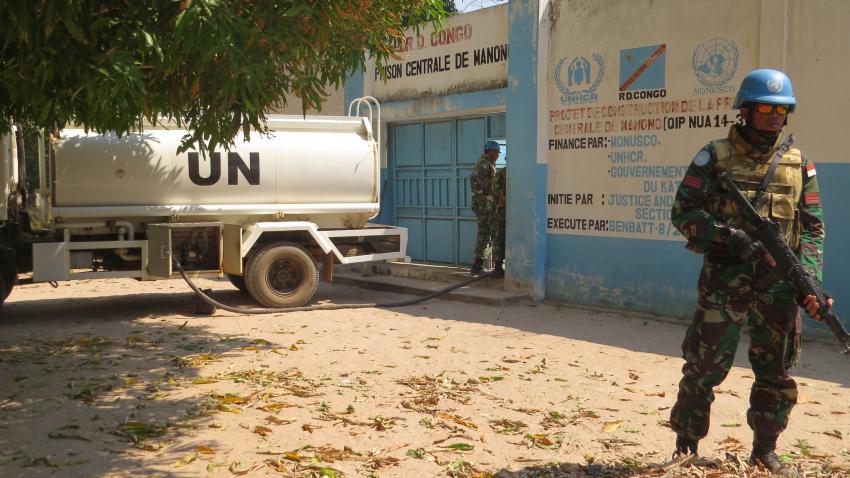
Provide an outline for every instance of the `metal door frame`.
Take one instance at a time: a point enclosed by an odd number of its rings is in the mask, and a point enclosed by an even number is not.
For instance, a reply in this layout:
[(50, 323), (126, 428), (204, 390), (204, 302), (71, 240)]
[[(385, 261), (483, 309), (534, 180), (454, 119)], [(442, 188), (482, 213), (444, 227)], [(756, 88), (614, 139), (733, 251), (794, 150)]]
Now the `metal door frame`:
[[(471, 194), (468, 177), (473, 164), (459, 164), (460, 139), (458, 133), (458, 123), (465, 120), (484, 119), (485, 137), (481, 141), (481, 148), (485, 140), (492, 139), (505, 142), (504, 124), (506, 120), (506, 112), (490, 112), (492, 113), (466, 115), (394, 122), (387, 124), (388, 133), (386, 143), (387, 150), (386, 187), (391, 190), (387, 195), (392, 203), (382, 205), (387, 213), (383, 218), (387, 223), (399, 225), (399, 219), (421, 220), (422, 230), (417, 238), (413, 232), (409, 237), (411, 244), (418, 239), (422, 244), (422, 257), (414, 260), (444, 264), (463, 265), (471, 263), (473, 257), (461, 257), (460, 228), (463, 222), (477, 223), (475, 216), (471, 209)], [(428, 178), (427, 171), (432, 170), (452, 169), (449, 179), (449, 188), (454, 188), (454, 203), (443, 207), (429, 207), (426, 203), (424, 184), (418, 189), (418, 198), (420, 213), (417, 215), (406, 212), (399, 214), (399, 196), (397, 170), (421, 171), (416, 177), (417, 182), (421, 183)], [(450, 122), (451, 140), (451, 162), (445, 166), (427, 166), (426, 147), (426, 125)], [(428, 219), (448, 219), (452, 221), (452, 243), (453, 250), (451, 262), (438, 262), (429, 260), (429, 245), (426, 239)], [(418, 125), (421, 139), (421, 160), (419, 166), (410, 166), (398, 167), (396, 154), (397, 136), (397, 127)], [(428, 209), (451, 209), (450, 215), (430, 215)], [(493, 125), (501, 119), (501, 132)], [(451, 203), (451, 193), (449, 197)]]

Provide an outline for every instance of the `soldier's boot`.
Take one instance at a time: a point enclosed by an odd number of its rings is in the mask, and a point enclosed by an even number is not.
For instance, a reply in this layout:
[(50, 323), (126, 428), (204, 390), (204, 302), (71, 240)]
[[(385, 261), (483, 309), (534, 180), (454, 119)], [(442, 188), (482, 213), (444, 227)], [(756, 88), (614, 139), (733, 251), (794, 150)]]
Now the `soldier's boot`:
[(677, 435), (674, 456), (684, 457), (688, 455), (697, 455), (698, 445), (698, 441), (682, 435)]
[(476, 275), (480, 274), (483, 270), (483, 259), (479, 257), (476, 257), (472, 266), (470, 270), (471, 275)]
[(767, 440), (761, 441), (756, 439), (753, 444), (753, 449), (750, 458), (750, 463), (756, 466), (760, 465), (772, 473), (777, 476), (788, 478), (799, 478), (800, 474), (793, 466), (781, 461), (775, 452), (776, 440)]

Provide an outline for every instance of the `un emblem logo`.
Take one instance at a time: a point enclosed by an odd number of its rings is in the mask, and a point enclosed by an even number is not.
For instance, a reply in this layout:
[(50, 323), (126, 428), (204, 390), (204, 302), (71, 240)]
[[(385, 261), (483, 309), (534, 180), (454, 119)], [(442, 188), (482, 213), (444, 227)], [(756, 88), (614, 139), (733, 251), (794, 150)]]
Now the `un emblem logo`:
[(769, 91), (773, 93), (777, 93), (781, 92), (783, 88), (783, 84), (782, 80), (778, 78), (774, 78), (767, 81), (767, 87)]
[(569, 58), (562, 58), (556, 66), (554, 78), (557, 86), (562, 95), (561, 100), (562, 104), (582, 103), (596, 101), (598, 97), (596, 91), (604, 76), (604, 63), (601, 54), (592, 53), (593, 63), (583, 56), (573, 57), (566, 66), (566, 82), (563, 77), (564, 67)]
[(696, 77), (702, 85), (708, 87), (725, 85), (734, 75), (738, 66), (738, 51), (736, 45), (733, 41), (720, 38), (713, 38), (699, 45), (694, 49), (692, 57), (692, 64)]

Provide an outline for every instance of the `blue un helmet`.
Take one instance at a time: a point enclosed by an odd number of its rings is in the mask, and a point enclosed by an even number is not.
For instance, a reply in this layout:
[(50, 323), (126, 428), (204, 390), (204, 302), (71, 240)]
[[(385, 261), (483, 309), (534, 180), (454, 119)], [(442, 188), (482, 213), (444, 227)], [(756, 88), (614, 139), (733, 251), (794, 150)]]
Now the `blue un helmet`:
[(484, 148), (484, 152), (492, 150), (500, 151), (500, 147), (499, 145), (496, 141), (490, 140), (485, 143)]
[(770, 69), (756, 69), (747, 74), (742, 81), (732, 108), (737, 109), (747, 102), (771, 104), (789, 105), (789, 112), (793, 112), (796, 104), (791, 82), (787, 75), (781, 71)]

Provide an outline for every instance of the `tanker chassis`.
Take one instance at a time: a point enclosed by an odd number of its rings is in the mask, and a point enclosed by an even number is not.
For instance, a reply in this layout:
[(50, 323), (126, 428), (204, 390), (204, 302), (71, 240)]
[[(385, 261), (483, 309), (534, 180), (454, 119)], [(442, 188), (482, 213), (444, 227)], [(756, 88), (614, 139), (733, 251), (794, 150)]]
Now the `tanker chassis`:
[(168, 279), (177, 276), (175, 259), (190, 276), (224, 276), (262, 305), (273, 308), (302, 306), (312, 298), (320, 278), (332, 280), (333, 265), (405, 258), (407, 229), (366, 223), (379, 212), (380, 153), (369, 116), (327, 117), (269, 116), (270, 136), (254, 134), (248, 142), (240, 135), (229, 151), (208, 153), (192, 152), (176, 153), (185, 131), (157, 127), (125, 136), (91, 134), (70, 128), (51, 135), (14, 128), (0, 138), (0, 177), (6, 201), (0, 201), (0, 304), (10, 294), (20, 275), (31, 273), (33, 283), (98, 278)]

